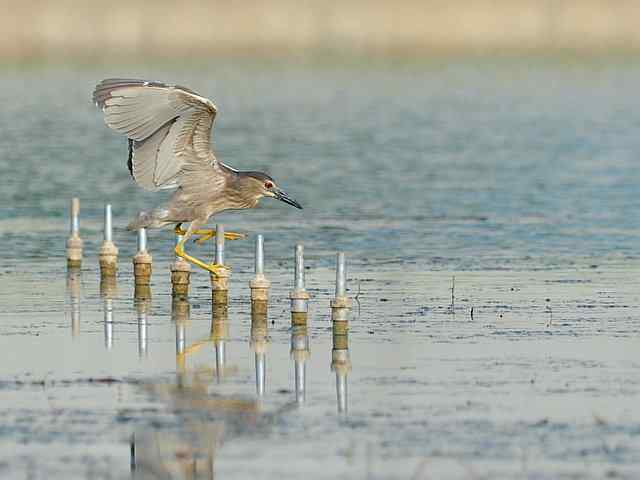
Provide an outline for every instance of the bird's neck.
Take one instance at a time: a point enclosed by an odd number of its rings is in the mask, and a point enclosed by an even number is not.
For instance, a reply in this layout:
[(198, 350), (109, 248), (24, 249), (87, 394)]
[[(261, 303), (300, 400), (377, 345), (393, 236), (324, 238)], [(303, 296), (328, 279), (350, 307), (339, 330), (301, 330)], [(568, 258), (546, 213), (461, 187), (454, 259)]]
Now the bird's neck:
[(242, 179), (238, 178), (229, 182), (225, 191), (226, 202), (230, 205), (228, 209), (244, 209), (253, 208), (257, 205), (260, 198), (246, 189), (242, 188)]

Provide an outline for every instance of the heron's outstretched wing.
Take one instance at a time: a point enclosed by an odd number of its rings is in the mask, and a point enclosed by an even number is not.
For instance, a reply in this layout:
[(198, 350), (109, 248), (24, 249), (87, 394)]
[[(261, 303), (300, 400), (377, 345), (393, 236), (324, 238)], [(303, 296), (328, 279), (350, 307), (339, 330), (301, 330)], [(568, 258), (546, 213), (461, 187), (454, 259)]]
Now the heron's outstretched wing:
[(184, 87), (168, 85), (162, 83), (133, 79), (105, 79), (96, 86), (92, 97), (97, 106), (103, 110), (106, 124), (115, 131), (125, 134), (129, 139), (129, 169), (136, 182), (147, 190), (155, 190), (179, 187), (193, 171), (208, 174), (210, 182), (217, 179), (220, 169), (211, 149), (210, 136), (217, 109), (211, 101)]

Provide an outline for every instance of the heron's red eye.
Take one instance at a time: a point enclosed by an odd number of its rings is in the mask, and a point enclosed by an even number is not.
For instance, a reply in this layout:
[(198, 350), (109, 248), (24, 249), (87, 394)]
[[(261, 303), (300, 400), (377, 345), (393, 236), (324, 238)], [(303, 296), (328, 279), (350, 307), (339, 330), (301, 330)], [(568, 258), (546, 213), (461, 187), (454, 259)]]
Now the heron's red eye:
[(273, 188), (274, 184), (272, 182), (268, 181), (267, 180), (264, 185), (266, 189), (269, 189)]

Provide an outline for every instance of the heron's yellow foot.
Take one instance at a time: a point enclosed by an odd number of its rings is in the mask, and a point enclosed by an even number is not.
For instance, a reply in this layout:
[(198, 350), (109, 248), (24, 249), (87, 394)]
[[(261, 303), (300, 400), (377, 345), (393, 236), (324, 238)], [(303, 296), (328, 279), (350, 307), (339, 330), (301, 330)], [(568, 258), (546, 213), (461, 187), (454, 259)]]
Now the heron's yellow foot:
[(187, 355), (193, 354), (197, 352), (204, 346), (212, 341), (211, 339), (205, 339), (207, 340), (203, 340), (195, 342), (189, 346), (185, 349), (184, 353), (185, 357)]
[(204, 231), (201, 230), (199, 231), (195, 231), (194, 233), (198, 235), (199, 233), (200, 237), (196, 238), (193, 239), (194, 242), (200, 245), (214, 237), (215, 237), (216, 233), (215, 230), (210, 230), (206, 233), (200, 233)]
[[(197, 230), (193, 233), (201, 235), (200, 237), (193, 240), (200, 245), (216, 236), (216, 230)], [(245, 234), (233, 232), (225, 232), (224, 235), (225, 240), (235, 240), (247, 238)]]
[(209, 271), (215, 275), (217, 276), (221, 274), (223, 275), (228, 274), (231, 270), (232, 269), (228, 266), (220, 264), (209, 264)]
[(208, 271), (213, 274), (217, 276), (224, 272), (225, 273), (231, 270), (228, 266), (216, 264), (208, 264), (186, 253), (182, 244), (180, 242), (175, 248), (176, 255), (197, 266)]
[(247, 235), (243, 233), (233, 232), (225, 232), (225, 239), (228, 240), (233, 240), (246, 239)]

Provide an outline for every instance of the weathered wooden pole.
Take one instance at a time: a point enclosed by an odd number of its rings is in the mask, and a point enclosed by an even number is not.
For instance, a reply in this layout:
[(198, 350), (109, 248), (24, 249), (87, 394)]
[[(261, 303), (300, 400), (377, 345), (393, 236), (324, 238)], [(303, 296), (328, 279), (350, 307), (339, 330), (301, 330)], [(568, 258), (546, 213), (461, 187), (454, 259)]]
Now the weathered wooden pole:
[(147, 250), (147, 235), (145, 227), (138, 229), (137, 246), (138, 250), (136, 254), (133, 258), (135, 288), (134, 297), (140, 300), (150, 298), (151, 294), (150, 285), (152, 270), (152, 257)]
[(255, 256), (255, 275), (249, 284), (251, 291), (252, 312), (260, 313), (261, 312), (267, 313), (268, 306), (269, 290), (271, 283), (264, 275), (264, 243), (262, 235), (258, 235), (256, 239)]
[(305, 287), (304, 254), (304, 249), (302, 243), (295, 246), (295, 261), (294, 284), (294, 288), (290, 293), (289, 297), (291, 302), (290, 308), (292, 317), (292, 324), (306, 324), (308, 312), (308, 301), (310, 296)]
[(104, 220), (104, 239), (99, 252), (99, 262), (101, 275), (101, 279), (106, 279), (115, 278), (117, 271), (118, 250), (113, 241), (112, 211), (111, 204), (105, 205)]
[[(175, 299), (187, 299), (189, 294), (190, 278), (191, 268), (189, 263), (181, 257), (176, 256), (174, 262), (171, 266), (172, 297)], [(182, 235), (176, 234), (176, 243), (178, 243), (182, 240)]]
[[(228, 299), (229, 279), (230, 273), (228, 269), (220, 269), (217, 274), (211, 273), (210, 277), (212, 292), (212, 303), (216, 305), (228, 305)], [(224, 250), (225, 244), (224, 231), (224, 227), (221, 223), (216, 225), (215, 250), (215, 259), (214, 261), (216, 265), (224, 265)]]
[(79, 220), (80, 202), (78, 198), (73, 198), (71, 202), (70, 217), (71, 221), (70, 226), (70, 235), (66, 243), (67, 249), (67, 264), (68, 268), (80, 268), (81, 266), (83, 254), (82, 252), (83, 248), (83, 242), (79, 235)]

